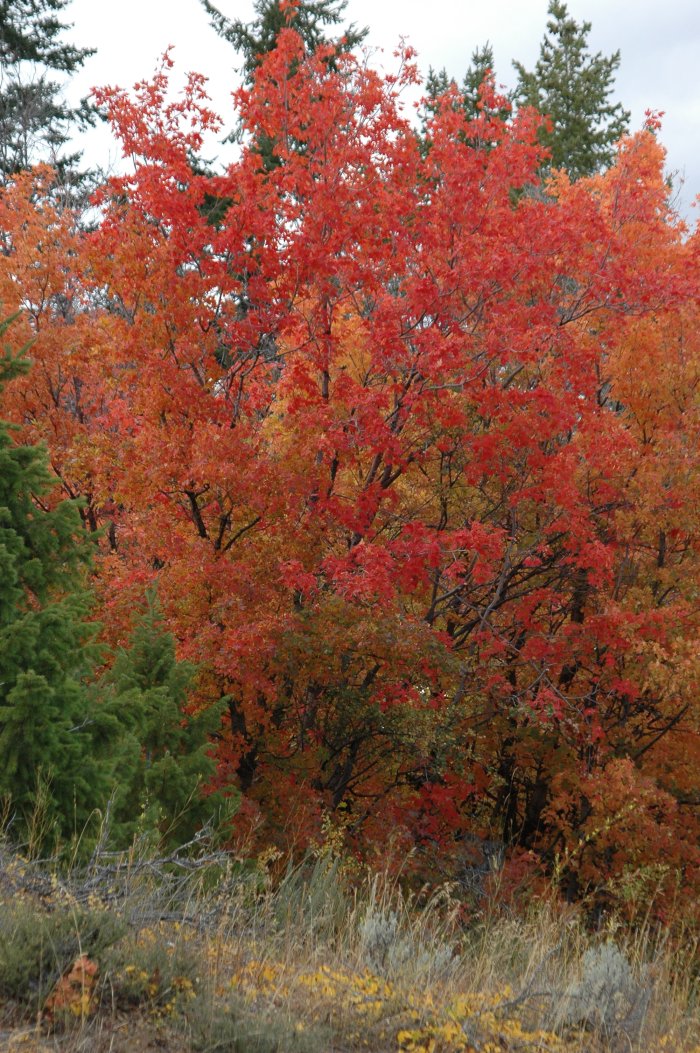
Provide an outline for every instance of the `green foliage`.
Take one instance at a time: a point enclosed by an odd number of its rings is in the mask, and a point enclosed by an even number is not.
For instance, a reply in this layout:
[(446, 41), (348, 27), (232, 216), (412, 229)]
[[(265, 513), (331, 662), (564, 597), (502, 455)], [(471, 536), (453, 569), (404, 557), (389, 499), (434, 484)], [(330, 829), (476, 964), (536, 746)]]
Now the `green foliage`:
[(62, 904), (47, 912), (40, 911), (34, 904), (16, 898), (0, 905), (0, 997), (20, 1002), (35, 1010), (39, 1008), (58, 980), (81, 954), (99, 959), (105, 950), (120, 939), (126, 930), (125, 925), (113, 914), (107, 911), (77, 908)]
[(494, 72), (494, 58), (492, 45), (488, 41), (482, 48), (477, 47), (473, 52), (470, 65), (463, 79), (461, 90), (463, 96), (465, 111), (470, 118), (479, 115), (479, 101), (482, 86), (486, 77)]
[(197, 1002), (189, 1014), (192, 1018), (191, 1028), (193, 1048), (201, 1053), (322, 1053), (331, 1048), (329, 1028), (317, 1024), (299, 1031), (292, 1016), (273, 1006), (252, 1018), (241, 997), (232, 991), (223, 1006), (216, 1006), (212, 1011)]
[(60, 98), (60, 85), (49, 77), (51, 73), (70, 74), (78, 70), (93, 51), (61, 42), (60, 36), (67, 27), (59, 17), (69, 0), (0, 0), (0, 180), (5, 180), (14, 173), (43, 159), (55, 164), (63, 178), (76, 176), (75, 168), (80, 155), (61, 156), (61, 152), (68, 141), (74, 124), (92, 123), (93, 113), (85, 104), (73, 109)]
[(359, 29), (353, 24), (345, 27), (339, 38), (329, 42), (325, 29), (340, 25), (348, 0), (300, 0), (295, 9), (285, 8), (276, 0), (254, 0), (255, 19), (248, 24), (239, 19), (231, 20), (224, 16), (210, 0), (201, 0), (216, 32), (242, 54), (245, 80), (250, 84), (264, 56), (275, 48), (280, 33), (285, 27), (292, 26), (301, 37), (308, 52), (313, 52), (322, 44), (332, 42), (339, 52), (350, 51), (363, 41), (368, 32), (367, 28)]
[(349, 891), (342, 875), (342, 858), (333, 852), (323, 850), (314, 855), (310, 855), (297, 866), (290, 862), (274, 896), (274, 912), (279, 928), (298, 923), (309, 942), (332, 941), (341, 930), (351, 908)]
[[(116, 722), (108, 711), (95, 705), (86, 683), (95, 662), (95, 626), (88, 621), (90, 598), (86, 583), (93, 545), (83, 533), (77, 503), (64, 500), (52, 508), (44, 502), (53, 485), (44, 448), (15, 445), (8, 426), (0, 421), (0, 756), (0, 797), (4, 798), (13, 838), (26, 838), (34, 823), (36, 806), (44, 784), (42, 824), (46, 835), (63, 840), (81, 832), (96, 806), (100, 807), (107, 798), (111, 767), (104, 759), (105, 747), (116, 731)], [(0, 365), (0, 390), (9, 379), (27, 370), (27, 360), (6, 350)], [(11, 319), (0, 325), (0, 338), (7, 332)]]
[[(465, 116), (470, 120), (478, 116), (480, 111), (479, 104), (481, 88), (486, 77), (494, 72), (494, 59), (492, 47), (488, 41), (484, 46), (473, 51), (470, 65), (459, 89), (462, 99)], [(431, 66), (425, 86), (428, 113), (434, 113), (436, 109), (436, 100), (452, 86), (457, 86), (455, 81), (449, 77), (445, 69), (436, 72)]]
[(226, 700), (195, 715), (186, 713), (187, 700), (193, 684), (196, 669), (189, 663), (176, 660), (174, 636), (165, 630), (154, 591), (148, 591), (146, 598), (146, 610), (136, 623), (128, 648), (119, 652), (112, 668), (101, 686), (109, 707), (118, 712), (128, 737), (117, 784), (114, 812), (115, 835), (121, 842), (145, 831), (155, 831), (161, 846), (181, 844), (189, 840), (206, 822), (217, 826), (233, 813), (237, 799), (218, 793), (202, 794), (202, 788), (214, 773), (215, 763), (210, 754), (211, 735), (219, 729)]
[(619, 103), (611, 103), (615, 73), (620, 64), (620, 51), (605, 58), (600, 52), (590, 55), (587, 38), (592, 24), (585, 21), (579, 25), (569, 14), (565, 2), (550, 0), (548, 11), (550, 18), (534, 71), (528, 72), (520, 62), (513, 63), (519, 77), (515, 95), (520, 106), (532, 106), (551, 118), (552, 130), (541, 129), (541, 141), (551, 152), (551, 166), (566, 168), (573, 179), (591, 175), (610, 165), (614, 157), (614, 145), (627, 130), (630, 114)]
[[(4, 800), (12, 837), (39, 848), (80, 837), (92, 817), (98, 819), (111, 792), (114, 796), (115, 837), (128, 840), (137, 832), (156, 831), (161, 844), (183, 843), (205, 823), (226, 818), (235, 802), (215, 793), (205, 797), (200, 790), (215, 769), (209, 753), (210, 735), (219, 727), (225, 702), (193, 717), (184, 712), (194, 675), (193, 666), (176, 660), (174, 638), (163, 629), (155, 598), (149, 593), (146, 611), (134, 630), (130, 648), (119, 653), (113, 667), (100, 683), (90, 685), (99, 651), (95, 644), (96, 626), (89, 621), (90, 597), (86, 582), (94, 546), (83, 532), (77, 503), (64, 500), (52, 508), (45, 500), (53, 485), (44, 448), (15, 445), (8, 425), (0, 423), (0, 756), (0, 797)], [(28, 369), (27, 359), (8, 350), (0, 364), (0, 386)], [(6, 333), (12, 319), (0, 325), (0, 337)]]
[[(445, 69), (437, 71), (430, 68), (425, 87), (425, 107), (422, 117), (424, 146), (428, 147), (427, 123), (438, 109), (438, 99), (452, 87), (457, 88), (465, 118), (471, 121), (478, 117), (484, 110), (482, 91), (485, 81), (494, 76), (494, 58), (492, 45), (488, 42), (482, 47), (478, 47), (473, 51), (470, 64), (459, 87), (448, 75)], [(501, 107), (492, 112), (487, 105), (485, 112), (492, 113), (500, 119), (506, 120), (510, 111)]]
[[(194, 994), (200, 982), (203, 963), (195, 948), (185, 939), (165, 940), (157, 937), (152, 928), (133, 932), (110, 948), (105, 956), (105, 969), (117, 1004), (125, 1007), (143, 1004), (160, 1005), (186, 1000), (189, 994)], [(178, 994), (184, 995), (182, 999), (177, 998)]]

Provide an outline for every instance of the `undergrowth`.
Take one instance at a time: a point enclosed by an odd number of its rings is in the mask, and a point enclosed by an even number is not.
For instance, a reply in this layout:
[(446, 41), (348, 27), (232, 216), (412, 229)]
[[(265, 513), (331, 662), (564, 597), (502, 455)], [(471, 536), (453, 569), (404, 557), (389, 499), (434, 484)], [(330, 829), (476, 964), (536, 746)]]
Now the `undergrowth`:
[(85, 868), (60, 873), (51, 863), (26, 861), (6, 847), (0, 849), (0, 1048), (141, 1052), (155, 1041), (173, 1051), (256, 1053), (324, 1053), (365, 1050), (404, 1053), (577, 1053), (662, 1050), (671, 1053), (699, 1053), (700, 1016), (696, 942), (686, 934), (672, 938), (647, 926), (630, 935), (610, 922), (604, 931), (592, 934), (577, 911), (541, 901), (519, 917), (490, 903), (466, 924), (460, 900), (450, 886), (408, 895), (389, 877), (350, 870), (334, 850), (323, 849), (272, 878), (267, 858), (242, 863), (207, 849), (204, 840), (160, 860), (138, 850), (118, 855), (98, 853)]

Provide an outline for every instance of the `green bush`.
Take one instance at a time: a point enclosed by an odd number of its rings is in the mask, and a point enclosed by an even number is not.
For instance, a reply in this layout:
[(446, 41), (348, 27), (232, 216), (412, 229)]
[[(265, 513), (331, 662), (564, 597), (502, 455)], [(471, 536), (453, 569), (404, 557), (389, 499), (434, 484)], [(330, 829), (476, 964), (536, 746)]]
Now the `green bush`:
[(167, 1007), (169, 1011), (179, 1011), (200, 993), (204, 968), (199, 952), (185, 940), (179, 939), (174, 932), (167, 935), (150, 930), (144, 930), (121, 941), (106, 953), (104, 963), (103, 984), (116, 1004), (125, 1007), (140, 1005)]
[(25, 1005), (33, 1011), (39, 1009), (59, 979), (73, 964), (79, 955), (84, 954), (100, 963), (104, 952), (124, 935), (125, 927), (117, 918), (105, 911), (62, 908), (40, 912), (35, 904), (16, 899), (0, 904), (0, 996)]

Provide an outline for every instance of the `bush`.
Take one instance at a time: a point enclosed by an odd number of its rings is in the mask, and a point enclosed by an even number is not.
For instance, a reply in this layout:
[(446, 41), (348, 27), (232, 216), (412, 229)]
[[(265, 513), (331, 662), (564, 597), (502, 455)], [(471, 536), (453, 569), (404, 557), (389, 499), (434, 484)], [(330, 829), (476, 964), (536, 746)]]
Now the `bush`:
[(587, 949), (582, 960), (581, 978), (568, 987), (564, 1001), (563, 1018), (565, 1024), (582, 1026), (609, 1036), (624, 1034), (631, 1038), (637, 1036), (641, 1028), (652, 989), (648, 983), (636, 981), (627, 957), (611, 939), (604, 944)]
[(105, 955), (105, 986), (109, 986), (114, 1003), (126, 1007), (147, 1004), (165, 1008), (170, 1012), (176, 1012), (185, 1007), (198, 994), (204, 969), (201, 954), (174, 930), (164, 934), (157, 930), (145, 929), (123, 940)]
[(61, 908), (41, 914), (33, 903), (15, 900), (0, 905), (0, 996), (22, 1003), (34, 1011), (39, 1010), (58, 981), (72, 966), (78, 956), (85, 955), (99, 961), (106, 950), (123, 936), (125, 928), (119, 920), (105, 911)]

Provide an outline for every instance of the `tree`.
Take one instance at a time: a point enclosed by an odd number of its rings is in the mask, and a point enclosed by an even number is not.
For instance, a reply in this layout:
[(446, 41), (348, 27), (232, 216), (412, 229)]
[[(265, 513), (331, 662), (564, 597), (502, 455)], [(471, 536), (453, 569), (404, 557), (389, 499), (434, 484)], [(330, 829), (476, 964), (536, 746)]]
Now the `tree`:
[[(105, 660), (105, 651), (94, 644), (98, 626), (88, 620), (93, 602), (84, 577), (91, 565), (95, 548), (83, 531), (76, 501), (62, 501), (50, 507), (50, 493), (55, 487), (43, 448), (14, 444), (8, 425), (0, 423), (0, 746), (4, 760), (0, 781), (0, 793), (13, 837), (21, 839), (38, 826), (41, 846), (83, 835), (91, 818), (95, 830), (112, 794), (112, 841), (127, 845), (136, 831), (155, 831), (161, 844), (183, 844), (205, 822), (216, 819), (220, 826), (231, 813), (235, 794), (201, 793), (214, 771), (214, 760), (209, 756), (210, 734), (219, 728), (223, 703), (193, 717), (184, 711), (195, 671), (189, 663), (176, 662), (173, 637), (163, 630), (154, 594), (147, 595), (147, 609), (135, 627), (128, 648), (120, 650), (108, 673), (96, 680), (96, 664)], [(28, 371), (27, 359), (7, 352), (0, 364), (0, 386)], [(13, 318), (0, 325), (0, 336), (5, 334)]]
[(513, 62), (519, 78), (514, 95), (520, 106), (532, 106), (551, 119), (551, 127), (541, 129), (540, 140), (549, 150), (551, 167), (565, 167), (573, 179), (594, 174), (612, 163), (615, 155), (615, 145), (627, 130), (630, 115), (621, 104), (610, 101), (614, 86), (614, 75), (620, 64), (620, 51), (606, 58), (599, 52), (591, 56), (588, 47), (588, 35), (592, 25), (585, 21), (579, 25), (568, 13), (567, 5), (559, 0), (550, 0), (548, 9), (549, 19), (534, 71), (528, 72), (520, 62)]
[(5, 181), (15, 173), (40, 161), (47, 161), (56, 166), (61, 176), (74, 178), (79, 154), (64, 155), (62, 151), (70, 139), (73, 126), (92, 122), (92, 112), (85, 104), (76, 108), (68, 106), (60, 97), (61, 85), (51, 78), (52, 74), (70, 74), (76, 72), (94, 51), (64, 43), (59, 38), (68, 27), (58, 19), (69, 0), (0, 0), (0, 178)]
[(204, 825), (210, 824), (213, 832), (220, 831), (232, 814), (237, 795), (233, 791), (204, 793), (215, 771), (215, 762), (211, 754), (211, 735), (220, 730), (224, 701), (195, 715), (186, 712), (196, 669), (188, 662), (177, 662), (173, 636), (165, 630), (154, 590), (149, 590), (146, 597), (146, 609), (135, 625), (127, 648), (119, 650), (112, 667), (100, 686), (128, 731), (131, 742), (130, 760), (122, 766), (115, 788), (116, 796), (113, 810), (114, 836), (119, 842), (128, 844), (137, 832), (154, 832), (161, 847), (186, 843)]
[(470, 65), (463, 79), (462, 92), (465, 102), (465, 111), (470, 120), (479, 114), (479, 104), (481, 89), (487, 77), (495, 73), (493, 49), (488, 41), (484, 46), (473, 51)]
[[(239, 158), (220, 176), (193, 175), (188, 159), (210, 117), (193, 78), (181, 100), (169, 101), (167, 78), (102, 97), (136, 166), (104, 187), (97, 230), (60, 253), (53, 223), (28, 192), (0, 204), (14, 239), (0, 266), (2, 289), (35, 305), (37, 375), (13, 387), (6, 414), (47, 432), (61, 477), (88, 479), (97, 522), (115, 518), (118, 543), (97, 566), (108, 631), (126, 640), (133, 607), (156, 578), (164, 622), (199, 673), (189, 704), (196, 713), (227, 699), (215, 784), (239, 787), (265, 836), (293, 848), (318, 835), (323, 810), (340, 809), (360, 851), (385, 850), (387, 828), (429, 873), (458, 873), (469, 843), (496, 839), (564, 879), (573, 896), (593, 881), (611, 887), (651, 866), (671, 901), (676, 879), (690, 907), (697, 896), (698, 825), (693, 777), (700, 750), (697, 484), (700, 254), (670, 210), (660, 145), (648, 128), (624, 141), (614, 167), (586, 180), (553, 173), (543, 193), (513, 194), (517, 186), (541, 187), (537, 115), (527, 107), (505, 120), (492, 100), (470, 120), (460, 105), (440, 105), (426, 127), (432, 145), (424, 155), (396, 98), (412, 74), (407, 61), (396, 83), (342, 53), (333, 68), (288, 29), (237, 100), (246, 135)], [(70, 365), (84, 390), (111, 392), (109, 407), (85, 403), (86, 430), (74, 429), (64, 381)], [(64, 287), (92, 306), (85, 327), (45, 306)], [(25, 228), (47, 245), (40, 270), (20, 247)], [(254, 145), (262, 134), (274, 140), (280, 164), (264, 170)], [(214, 227), (201, 210), (207, 195), (231, 202)]]
[[(14, 444), (8, 425), (0, 422), (0, 751), (4, 762), (0, 771), (0, 789), (13, 838), (24, 839), (38, 819), (45, 843), (80, 835), (93, 814), (103, 808), (109, 792), (117, 727), (113, 715), (96, 705), (87, 684), (96, 660), (94, 641), (96, 626), (89, 621), (91, 602), (85, 579), (94, 548), (84, 535), (76, 503), (64, 500), (51, 509), (45, 502), (54, 485), (44, 448)], [(6, 350), (0, 365), (0, 388), (29, 368), (26, 358)], [(0, 325), (0, 336), (5, 336), (12, 318)]]
[[(464, 76), (460, 91), (464, 104), (464, 111), (467, 119), (473, 119), (479, 115), (479, 102), (481, 89), (486, 78), (494, 73), (494, 59), (492, 46), (488, 41), (483, 47), (475, 49), (472, 54), (470, 66)], [(430, 105), (438, 96), (444, 94), (454, 82), (449, 78), (445, 69), (437, 72), (431, 68), (426, 83), (426, 94), (428, 101), (428, 112), (434, 112), (434, 107)]]
[[(437, 72), (431, 68), (426, 80), (423, 119), (423, 134), (425, 138), (426, 123), (436, 112), (439, 105), (439, 99), (453, 87), (457, 90), (464, 114), (467, 120), (471, 121), (477, 118), (487, 104), (484, 95), (484, 89), (492, 88), (494, 83), (494, 58), (492, 46), (488, 41), (483, 47), (478, 47), (473, 51), (470, 65), (464, 76), (461, 87), (457, 89), (456, 83), (449, 78), (445, 69)], [(499, 117), (505, 121), (510, 113), (502, 98), (497, 111)]]
[(216, 32), (242, 54), (245, 82), (250, 85), (258, 68), (266, 55), (276, 47), (280, 32), (286, 27), (292, 25), (303, 41), (306, 50), (311, 54), (322, 44), (332, 43), (338, 52), (351, 51), (361, 43), (367, 35), (368, 28), (358, 29), (353, 23), (345, 28), (337, 39), (329, 40), (326, 29), (340, 25), (348, 0), (254, 0), (255, 20), (248, 24), (239, 19), (230, 20), (209, 0), (201, 0)]
[[(323, 45), (328, 49), (324, 61), (333, 69), (336, 55), (350, 52), (364, 40), (369, 29), (359, 29), (353, 24), (346, 26), (337, 39), (328, 38), (327, 29), (340, 25), (348, 0), (254, 0), (254, 8), (257, 17), (249, 24), (239, 19), (229, 20), (208, 0), (201, 0), (217, 33), (231, 44), (243, 57), (244, 84), (249, 87), (253, 83), (256, 71), (266, 55), (277, 47), (281, 33), (292, 26), (303, 43), (306, 52), (312, 54)], [(257, 148), (266, 171), (279, 164), (279, 157), (275, 150), (275, 142), (261, 131), (257, 140)], [(211, 214), (216, 217), (220, 212), (221, 204), (212, 203)], [(241, 127), (230, 135), (233, 140), (242, 132)]]

